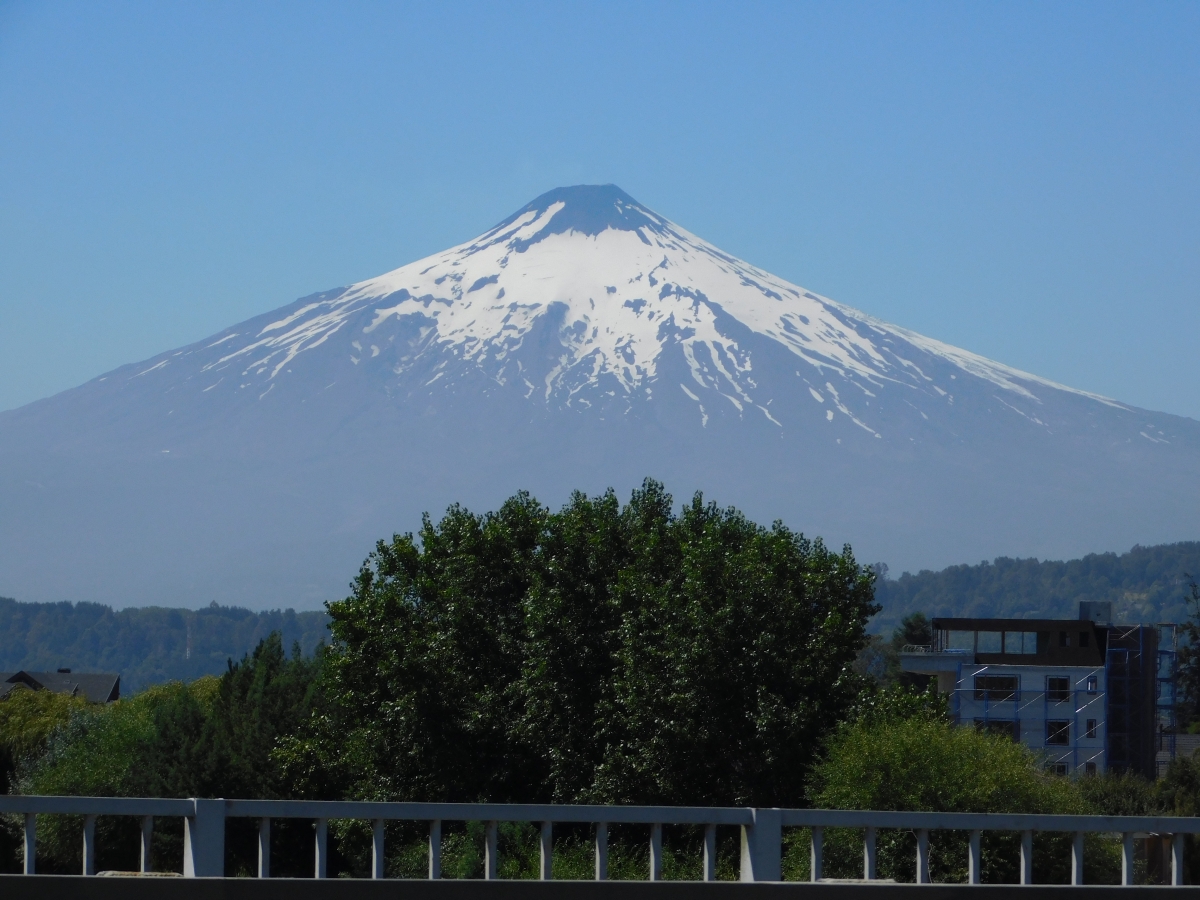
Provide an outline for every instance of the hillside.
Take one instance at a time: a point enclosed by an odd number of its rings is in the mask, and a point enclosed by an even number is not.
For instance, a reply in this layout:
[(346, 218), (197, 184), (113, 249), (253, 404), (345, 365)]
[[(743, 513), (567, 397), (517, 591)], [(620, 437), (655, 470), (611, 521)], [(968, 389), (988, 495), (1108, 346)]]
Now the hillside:
[(880, 579), (876, 587), (876, 599), (884, 608), (871, 625), (875, 631), (890, 631), (904, 615), (919, 611), (929, 615), (1030, 618), (1041, 617), (1076, 618), (1080, 600), (1112, 601), (1115, 621), (1131, 623), (1180, 622), (1187, 617), (1185, 598), (1190, 581), (1200, 578), (1200, 542), (1185, 542), (1147, 547), (1136, 546), (1127, 553), (1092, 554), (1070, 561), (1000, 558), (975, 565), (957, 565), (938, 571), (906, 572), (897, 579)]
[(129, 695), (152, 684), (175, 680), (188, 680), (225, 671), (228, 658), (239, 659), (272, 631), (281, 631), (286, 649), (297, 640), (307, 655), (323, 640), (327, 638), (327, 615), (323, 612), (296, 612), (292, 609), (257, 612), (214, 604), (198, 610), (157, 607), (129, 608), (118, 611), (99, 603), (24, 603), (0, 597), (0, 671), (45, 670), (68, 667), (76, 671), (115, 672), (121, 675), (122, 695)]

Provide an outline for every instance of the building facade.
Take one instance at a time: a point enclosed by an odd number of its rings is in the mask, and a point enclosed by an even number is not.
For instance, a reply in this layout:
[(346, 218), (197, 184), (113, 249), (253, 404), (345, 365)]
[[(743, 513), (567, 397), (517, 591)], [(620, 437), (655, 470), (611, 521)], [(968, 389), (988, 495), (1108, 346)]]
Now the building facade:
[(1048, 770), (1065, 775), (1125, 771), (1156, 777), (1175, 754), (1175, 625), (1126, 626), (1109, 623), (1111, 605), (1084, 603), (1078, 620), (939, 618), (933, 620), (933, 642), (927, 646), (904, 648), (901, 655), (902, 670), (936, 677), (938, 690), (949, 695), (951, 715), (956, 723), (1007, 736), (1042, 753)]

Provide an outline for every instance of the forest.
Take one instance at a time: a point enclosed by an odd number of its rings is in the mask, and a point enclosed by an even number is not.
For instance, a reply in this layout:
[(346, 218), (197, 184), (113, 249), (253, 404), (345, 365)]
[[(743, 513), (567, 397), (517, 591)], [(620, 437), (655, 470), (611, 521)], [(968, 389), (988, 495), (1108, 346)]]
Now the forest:
[(151, 685), (175, 681), (192, 681), (206, 675), (221, 675), (230, 659), (240, 659), (271, 632), (278, 632), (286, 647), (297, 641), (305, 653), (312, 654), (320, 642), (328, 638), (326, 611), (296, 612), (292, 609), (258, 612), (215, 604), (196, 610), (162, 607), (127, 608), (115, 611), (111, 606), (88, 602), (26, 603), (0, 596), (0, 671), (53, 671), (62, 666), (81, 672), (108, 672), (120, 674), (122, 693), (133, 694)]
[[(906, 616), (919, 611), (930, 616), (1037, 618), (1077, 618), (1080, 600), (1112, 601), (1115, 621), (1129, 624), (1181, 622), (1187, 617), (1187, 600), (1190, 583), (1200, 577), (1200, 542), (1186, 542), (1145, 547), (1136, 546), (1124, 554), (1102, 553), (1064, 562), (1001, 558), (972, 565), (957, 565), (938, 571), (905, 572), (898, 578), (880, 577), (875, 584), (876, 599), (883, 609), (872, 625), (873, 632), (888, 633)], [(879, 573), (886, 576), (886, 567), (879, 567)]]

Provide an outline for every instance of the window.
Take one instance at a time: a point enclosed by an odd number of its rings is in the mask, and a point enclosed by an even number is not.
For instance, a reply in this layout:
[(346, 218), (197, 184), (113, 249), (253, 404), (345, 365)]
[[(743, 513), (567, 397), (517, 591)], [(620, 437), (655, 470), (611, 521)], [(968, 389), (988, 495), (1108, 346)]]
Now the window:
[(1085, 774), (1090, 776), (1097, 775), (1097, 763), (1089, 761), (1085, 763)]
[(1086, 729), (1085, 736), (1090, 739), (1093, 739), (1097, 737), (1098, 723), (1096, 719), (1086, 719)]
[(1070, 699), (1070, 683), (1069, 678), (1065, 677), (1051, 676), (1046, 679), (1047, 700), (1054, 703), (1065, 702)]
[(1080, 632), (1079, 637), (1079, 647), (1084, 648), (1089, 647), (1089, 636), (1087, 632)]
[(1064, 631), (1059, 631), (1059, 647), (1070, 647), (1070, 636), (1068, 632)]
[(986, 720), (976, 718), (974, 722), (975, 728), (983, 733), (1004, 737), (1016, 742), (1020, 742), (1020, 731), (1019, 722), (1015, 720)]
[(1002, 632), (996, 631), (978, 631), (976, 639), (976, 652), (981, 653), (998, 654), (1002, 652)]
[(975, 632), (971, 631), (950, 631), (945, 632), (946, 640), (944, 649), (949, 650), (974, 652), (975, 646)]
[(1064, 762), (1060, 762), (1047, 764), (1045, 768), (1048, 773), (1060, 776), (1066, 776), (1068, 773), (1068, 765)]
[(1017, 699), (1018, 687), (1018, 675), (977, 675), (974, 679), (974, 699), (995, 702), (1011, 701)]
[(1037, 653), (1037, 632), (1029, 632), (1009, 631), (1004, 633), (1004, 641), (1003, 650), (1004, 654), (1025, 655), (1033, 655)]
[(1046, 725), (1046, 745), (1070, 745), (1070, 722), (1067, 720), (1047, 720)]
[(1096, 694), (1098, 691), (1098, 676), (1092, 675), (1094, 676), (1088, 676), (1086, 683), (1087, 691), (1088, 694)]

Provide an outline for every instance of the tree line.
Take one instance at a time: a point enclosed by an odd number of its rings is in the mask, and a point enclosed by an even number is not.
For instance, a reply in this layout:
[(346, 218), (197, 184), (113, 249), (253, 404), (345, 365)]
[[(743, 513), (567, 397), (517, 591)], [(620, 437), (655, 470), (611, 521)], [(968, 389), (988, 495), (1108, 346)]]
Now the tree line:
[(1189, 583), (1200, 574), (1200, 541), (1148, 546), (1136, 546), (1126, 553), (1091, 554), (1071, 561), (1001, 558), (972, 565), (955, 565), (940, 571), (905, 572), (898, 578), (881, 578), (876, 584), (876, 595), (884, 610), (873, 626), (882, 633), (897, 626), (902, 618), (917, 612), (932, 616), (1024, 618), (1077, 618), (1079, 601), (1112, 601), (1115, 621), (1131, 623), (1183, 622), (1188, 614), (1186, 598)]
[(198, 610), (158, 607), (115, 609), (107, 605), (88, 602), (28, 603), (0, 597), (0, 671), (54, 671), (62, 666), (85, 672), (120, 673), (122, 692), (131, 695), (152, 685), (176, 681), (191, 681), (206, 675), (221, 676), (229, 658), (239, 659), (273, 631), (280, 632), (286, 647), (297, 641), (310, 655), (327, 634), (328, 617), (325, 611), (297, 612), (291, 609), (258, 612), (214, 603)]

